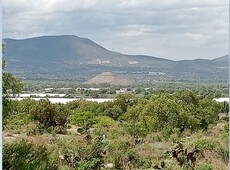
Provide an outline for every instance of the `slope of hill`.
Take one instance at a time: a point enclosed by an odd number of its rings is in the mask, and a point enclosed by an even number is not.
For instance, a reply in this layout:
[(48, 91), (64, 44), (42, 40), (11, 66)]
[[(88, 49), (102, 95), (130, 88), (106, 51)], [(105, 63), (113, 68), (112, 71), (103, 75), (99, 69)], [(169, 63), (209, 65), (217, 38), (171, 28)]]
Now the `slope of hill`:
[(121, 75), (117, 75), (110, 72), (104, 72), (100, 74), (87, 81), (86, 84), (98, 84), (107, 83), (113, 85), (122, 85), (126, 86), (128, 85), (132, 85), (136, 83), (136, 80), (135, 79), (128, 76)]
[(228, 77), (228, 56), (226, 56), (212, 60), (199, 59), (195, 60), (174, 61), (151, 56), (137, 55), (126, 55), (116, 52), (110, 51), (90, 40), (86, 38), (82, 38), (72, 35), (63, 35), (61, 36), (48, 36), (38, 37), (20, 40), (8, 39), (3, 39), (6, 43), (6, 49), (4, 54), (7, 60), (7, 70), (21, 78), (28, 79), (75, 79), (84, 81), (94, 76), (103, 72), (112, 72), (121, 74), (130, 75), (142, 81), (157, 80), (198, 81), (207, 81), (211, 80), (220, 81), (225, 81)]
[[(19, 61), (32, 62), (37, 62), (31, 64), (37, 64), (48, 62), (54, 63), (58, 61), (63, 63), (62, 64), (70, 65), (77, 64), (96, 64), (113, 65), (122, 66), (139, 64), (148, 65), (149, 60), (150, 62), (157, 61), (158, 65), (162, 59), (148, 56), (131, 56), (118, 53), (114, 52), (108, 50), (88, 39), (75, 36), (71, 35), (66, 35), (62, 36), (48, 36), (32, 38), (21, 40), (5, 39), (7, 46), (5, 53), (7, 57), (10, 61), (15, 61), (15, 59)], [(170, 60), (164, 60), (164, 64), (166, 62), (170, 62)]]

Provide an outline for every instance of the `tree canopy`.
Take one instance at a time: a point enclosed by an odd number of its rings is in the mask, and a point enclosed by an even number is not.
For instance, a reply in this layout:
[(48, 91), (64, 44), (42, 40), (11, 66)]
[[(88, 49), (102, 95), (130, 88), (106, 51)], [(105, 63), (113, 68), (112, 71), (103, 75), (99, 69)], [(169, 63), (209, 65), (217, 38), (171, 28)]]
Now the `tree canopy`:
[[(14, 95), (20, 93), (23, 87), (23, 85), (20, 81), (19, 79), (15, 78), (12, 74), (5, 71), (6, 64), (6, 60), (5, 59), (3, 55), (2, 64), (2, 89), (3, 111), (3, 125), (5, 125), (7, 118), (11, 113), (12, 115), (13, 110), (10, 99), (9, 100), (10, 94)], [(2, 52), (4, 56), (4, 51), (6, 47), (5, 42), (4, 44), (3, 42), (2, 47)]]

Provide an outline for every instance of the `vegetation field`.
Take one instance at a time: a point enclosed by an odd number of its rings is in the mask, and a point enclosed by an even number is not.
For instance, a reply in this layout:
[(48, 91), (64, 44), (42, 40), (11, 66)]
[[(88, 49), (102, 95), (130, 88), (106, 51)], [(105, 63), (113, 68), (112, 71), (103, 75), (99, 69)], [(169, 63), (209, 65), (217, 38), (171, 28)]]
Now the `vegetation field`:
[(208, 95), (199, 95), (195, 92), (188, 90), (179, 90), (172, 93), (159, 93), (155, 95), (149, 95), (140, 97), (130, 94), (117, 95), (114, 102), (109, 102), (99, 103), (80, 100), (64, 104), (53, 104), (48, 100), (35, 101), (30, 99), (25, 99), (21, 101), (11, 101), (5, 106), (5, 110), (3, 138), (3, 169), (52, 169), (70, 170), (74, 169), (83, 170), (112, 169), (157, 169), (180, 170), (194, 169), (199, 170), (221, 170), (227, 169), (228, 159), (228, 118), (226, 114), (229, 106), (225, 103), (217, 103)]

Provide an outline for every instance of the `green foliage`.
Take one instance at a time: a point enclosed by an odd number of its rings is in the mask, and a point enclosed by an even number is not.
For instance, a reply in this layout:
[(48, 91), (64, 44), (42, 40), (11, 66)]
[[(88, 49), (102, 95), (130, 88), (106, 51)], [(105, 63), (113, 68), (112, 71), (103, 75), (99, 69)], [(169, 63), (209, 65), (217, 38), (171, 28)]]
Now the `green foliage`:
[(4, 145), (3, 148), (3, 169), (17, 169), (30, 170), (49, 169), (54, 169), (52, 170), (58, 169), (58, 168), (55, 162), (51, 160), (50, 154), (46, 148), (42, 146), (35, 147), (31, 144), (23, 140), (19, 142), (9, 143)]
[[(68, 108), (71, 110), (81, 112), (90, 112), (95, 114), (93, 115), (103, 115), (103, 112), (108, 108), (109, 108), (113, 107), (113, 103), (112, 102), (108, 102), (100, 103), (94, 102), (83, 100), (77, 100), (79, 101), (75, 101), (67, 103), (66, 106)], [(112, 107), (109, 107), (110, 106)]]
[(12, 115), (8, 121), (8, 124), (13, 125), (26, 125), (32, 122), (33, 120), (31, 115), (29, 114), (22, 113), (21, 115), (21, 113), (19, 114)]
[(147, 133), (148, 135), (148, 129), (147, 131), (145, 124), (143, 122), (139, 122), (132, 121), (125, 123), (126, 129), (129, 133), (131, 136), (136, 137), (146, 137)]
[(125, 151), (121, 152), (121, 150), (119, 150), (112, 154), (112, 157), (115, 169), (134, 169), (142, 167), (144, 164), (145, 163), (138, 154), (134, 151), (130, 149), (126, 149)]
[(33, 108), (34, 107), (35, 107), (37, 103), (38, 102), (29, 98), (25, 98), (27, 99), (24, 99), (20, 101), (12, 101), (16, 104), (14, 104), (15, 109), (14, 110), (16, 114), (29, 114)]
[(134, 105), (133, 106), (128, 108), (127, 112), (123, 115), (123, 118), (128, 121), (136, 121), (141, 120), (142, 116), (142, 114), (141, 114), (143, 110), (146, 105), (147, 104), (140, 103), (138, 103)]
[(216, 143), (212, 140), (208, 138), (198, 138), (190, 145), (193, 147), (199, 149), (206, 149), (211, 151), (215, 149), (216, 145)]
[(34, 119), (38, 121), (41, 126), (41, 127), (46, 128), (51, 128), (49, 127), (55, 128), (53, 127), (59, 126), (64, 128), (65, 127), (67, 122), (67, 118), (69, 114), (69, 110), (61, 104), (53, 104), (48, 100), (43, 99), (39, 101), (38, 101), (34, 107), (30, 110), (30, 114), (32, 115)]
[(146, 104), (143, 100), (138, 100), (136, 104), (131, 107), (129, 107), (127, 111), (124, 115), (123, 117), (127, 122), (125, 124), (126, 129), (129, 133), (130, 135), (135, 137), (139, 136), (140, 137), (144, 137), (148, 134), (149, 130), (148, 125), (147, 127), (147, 122), (146, 117), (148, 116), (142, 114), (144, 108)]
[(118, 95), (115, 100), (114, 103), (114, 105), (116, 105), (120, 108), (122, 109), (123, 113), (125, 113), (127, 111), (128, 107), (134, 105), (135, 101), (135, 97), (133, 95), (129, 94), (121, 94), (123, 95)]
[(175, 98), (176, 98), (181, 101), (185, 104), (187, 104), (198, 105), (199, 101), (199, 99), (197, 95), (196, 96), (195, 92), (190, 91), (186, 90), (187, 91), (177, 91), (173, 94)]
[(11, 92), (13, 94), (17, 94), (21, 91), (23, 86), (21, 82), (11, 74), (6, 72), (3, 72), (2, 79), (2, 89), (3, 95), (4, 97), (8, 97), (9, 96), (9, 92)]
[(82, 100), (75, 100), (77, 101), (68, 102), (66, 105), (66, 107), (70, 109), (70, 110), (74, 110), (79, 108), (80, 104), (80, 101)]
[(196, 166), (196, 170), (213, 170), (213, 169), (210, 165), (206, 164), (201, 164)]
[(197, 110), (197, 114), (195, 115), (199, 120), (200, 125), (201, 129), (207, 129), (208, 124), (212, 124), (218, 120), (218, 114), (220, 111), (221, 110), (219, 106), (216, 102), (209, 98), (205, 98), (199, 101), (199, 107), (195, 110)]
[(120, 107), (115, 105), (116, 106), (114, 106), (111, 108), (109, 108), (105, 109), (103, 113), (102, 114), (106, 116), (108, 116), (114, 119), (114, 120), (118, 120), (120, 116), (121, 116), (123, 112), (121, 108)]
[[(12, 102), (8, 99), (10, 95), (10, 93), (14, 95), (20, 93), (23, 87), (23, 84), (16, 78), (10, 73), (5, 72), (6, 61), (3, 57), (2, 64), (2, 103), (3, 109), (2, 113), (3, 117), (3, 125), (6, 125), (7, 121), (7, 118), (11, 115), (13, 111)], [(5, 43), (2, 43), (2, 50), (3, 54), (6, 47)]]
[(148, 105), (145, 108), (143, 112), (143, 115), (149, 117), (150, 120), (151, 118), (151, 121), (148, 121), (148, 119), (146, 119), (147, 121), (146, 123), (149, 129), (156, 131), (157, 130), (162, 130), (168, 126), (170, 125), (172, 128), (180, 126), (179, 125), (179, 109), (178, 105), (174, 99), (170, 96), (165, 94), (161, 94), (161, 95), (155, 97), (150, 100)]
[(105, 116), (99, 116), (95, 118), (95, 120), (97, 123), (97, 127), (100, 128), (111, 127), (115, 125), (116, 125), (116, 123), (111, 117)]
[(224, 132), (227, 133), (229, 132), (229, 123), (226, 123), (224, 126)]
[(137, 122), (141, 123), (148, 131), (148, 132), (165, 130), (170, 134), (175, 128), (179, 129), (183, 126), (185, 129), (189, 129), (192, 131), (198, 130), (200, 129), (207, 130), (209, 124), (214, 124), (218, 119), (218, 114), (220, 110), (219, 105), (210, 98), (207, 97), (202, 99), (197, 96), (194, 92), (188, 91), (178, 91), (171, 95), (166, 93), (159, 94), (146, 101), (142, 100), (138, 101), (138, 100), (135, 101), (135, 105), (129, 105), (126, 112), (123, 117), (127, 121), (132, 121), (132, 124), (137, 124)]
[(226, 165), (228, 164), (229, 156), (229, 151), (227, 147), (226, 148), (222, 147), (218, 147), (217, 149), (216, 147), (216, 151), (217, 153), (221, 158)]
[(103, 152), (104, 152), (107, 145), (108, 144), (102, 141), (102, 137), (97, 137), (95, 141), (90, 149), (90, 150), (87, 157), (85, 158), (84, 163), (85, 161), (85, 166), (83, 170), (93, 169), (98, 170), (96, 169), (101, 169), (101, 166), (102, 168), (104, 162), (103, 157)]
[(21, 91), (23, 86), (21, 82), (11, 74), (3, 71), (2, 76), (2, 93), (3, 93), (2, 97), (3, 103), (2, 102), (3, 108), (3, 124), (6, 124), (7, 119), (9, 115), (12, 115), (13, 110), (13, 106), (11, 101), (8, 99), (10, 95), (9, 92), (11, 92), (13, 94), (17, 94)]
[[(102, 168), (104, 164), (104, 154), (106, 150), (108, 143), (102, 140), (104, 139), (100, 136), (97, 136), (93, 141), (93, 143), (91, 144), (86, 145), (81, 143), (78, 143), (77, 147), (74, 148), (71, 146), (68, 147), (72, 147), (72, 150), (65, 150), (64, 153), (64, 157), (66, 157), (65, 162), (69, 166), (79, 170), (89, 170), (93, 169), (98, 170)], [(77, 144), (74, 141), (73, 145)]]
[(221, 112), (224, 113), (229, 113), (229, 106), (228, 102), (224, 102), (226, 101), (219, 103), (219, 104), (221, 108)]
[(76, 111), (70, 115), (69, 119), (71, 124), (79, 126), (89, 126), (95, 123), (95, 115), (92, 113), (88, 111)]
[(136, 152), (132, 150), (128, 150), (126, 154), (127, 154), (127, 159), (132, 162), (132, 163), (134, 166), (135, 167), (141, 167), (143, 163), (143, 162), (141, 158)]

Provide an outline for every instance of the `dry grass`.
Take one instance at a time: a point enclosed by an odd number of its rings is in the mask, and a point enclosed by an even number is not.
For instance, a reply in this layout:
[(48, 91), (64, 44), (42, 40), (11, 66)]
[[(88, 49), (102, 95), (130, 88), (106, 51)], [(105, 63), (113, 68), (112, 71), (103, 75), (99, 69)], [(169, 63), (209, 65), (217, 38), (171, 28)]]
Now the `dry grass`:
[[(213, 168), (213, 170), (223, 170), (227, 169), (227, 165), (224, 161), (223, 156), (221, 152), (217, 152), (221, 147), (225, 152), (228, 148), (228, 141), (227, 136), (224, 136), (223, 134), (225, 122), (219, 122), (219, 123), (209, 128), (207, 132), (200, 131), (196, 133), (190, 133), (189, 131), (185, 131), (182, 136), (178, 136), (178, 134), (173, 134), (170, 136), (168, 141), (163, 138), (162, 132), (159, 132), (148, 135), (144, 140), (144, 142), (139, 144), (135, 145), (133, 137), (128, 134), (122, 126), (117, 126), (105, 129), (99, 130), (99, 131), (95, 129), (92, 133), (93, 138), (99, 133), (106, 134), (106, 138), (110, 143), (110, 148), (112, 152), (118, 151), (119, 147), (128, 146), (123, 150), (133, 149), (143, 160), (146, 158), (151, 158), (152, 164), (158, 164), (164, 160), (166, 165), (166, 170), (185, 170), (186, 168), (179, 166), (175, 158), (170, 157), (166, 152), (172, 149), (176, 141), (180, 141), (184, 146), (186, 148), (190, 151), (195, 147), (193, 146), (201, 141), (201, 145), (203, 139), (207, 142), (208, 146), (207, 148), (205, 144), (203, 152), (205, 157), (198, 156), (196, 164), (197, 167), (206, 164)], [(26, 139), (30, 142), (37, 146), (42, 145), (46, 146), (53, 154), (57, 159), (60, 154), (63, 154), (63, 151), (69, 149), (75, 149), (86, 144), (82, 137), (76, 134), (76, 128), (68, 129), (69, 134), (65, 135), (60, 135), (56, 134), (55, 137), (50, 134), (27, 136), (24, 132), (28, 131), (28, 125), (22, 128), (25, 129), (20, 133), (18, 133), (18, 129), (16, 130), (11, 129), (7, 129), (3, 131), (3, 142), (10, 142), (22, 139)], [(111, 152), (105, 161), (110, 163), (112, 154)], [(54, 137), (55, 141), (51, 142), (49, 140)], [(61, 169), (67, 169), (63, 165)]]

